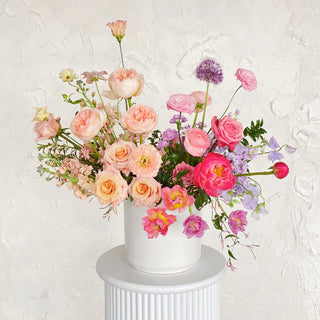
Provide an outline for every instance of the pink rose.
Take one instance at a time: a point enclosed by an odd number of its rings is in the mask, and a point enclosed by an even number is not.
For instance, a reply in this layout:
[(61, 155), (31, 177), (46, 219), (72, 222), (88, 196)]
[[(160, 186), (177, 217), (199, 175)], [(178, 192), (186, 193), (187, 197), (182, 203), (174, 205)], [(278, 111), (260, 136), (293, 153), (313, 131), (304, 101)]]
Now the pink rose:
[(127, 141), (120, 140), (110, 145), (108, 145), (104, 155), (103, 159), (101, 159), (103, 164), (104, 163), (110, 165), (116, 169), (122, 171), (126, 174), (130, 174), (129, 161), (132, 152), (136, 147), (134, 143)]
[(93, 139), (99, 132), (106, 122), (106, 115), (105, 111), (87, 107), (80, 110), (74, 118), (71, 123), (70, 128), (73, 134), (80, 139), (84, 141)]
[(53, 138), (52, 137), (56, 136), (61, 127), (59, 118), (55, 119), (52, 113), (50, 113), (46, 120), (36, 122), (34, 129), (38, 137), (34, 140), (37, 141)]
[[(194, 91), (196, 92), (192, 92), (189, 96), (193, 98), (195, 101), (198, 108), (199, 106), (199, 112), (201, 112), (205, 103), (206, 96), (206, 92), (200, 91)], [(210, 105), (212, 102), (211, 96), (209, 95), (208, 94), (207, 101), (207, 105)], [(197, 107), (196, 109), (193, 111), (196, 111)]]
[(161, 187), (160, 183), (153, 178), (149, 177), (142, 177), (138, 178), (134, 177), (129, 187), (129, 193), (132, 197), (136, 206), (138, 207), (145, 206), (152, 208), (160, 201), (161, 197)]
[(144, 84), (144, 79), (143, 75), (138, 73), (134, 69), (129, 69), (119, 68), (118, 70), (110, 74), (108, 81), (109, 86), (111, 91), (103, 91), (103, 95), (110, 99), (115, 100), (115, 99), (124, 98), (126, 99), (141, 94)]
[(257, 81), (255, 76), (253, 72), (252, 71), (239, 68), (236, 72), (235, 75), (236, 76), (239, 81), (240, 79), (243, 89), (250, 91), (251, 91), (257, 88)]
[(232, 189), (236, 181), (236, 177), (232, 173), (232, 167), (230, 161), (220, 154), (216, 153), (208, 153), (205, 157), (202, 162), (197, 165), (194, 170), (194, 174), (195, 184), (200, 187), (209, 195), (215, 197), (219, 196), (220, 190), (227, 190)]
[(289, 171), (289, 167), (283, 162), (278, 162), (274, 164), (273, 168), (273, 172), (275, 176), (279, 179), (283, 179), (284, 178), (288, 175)]
[(167, 108), (170, 110), (174, 110), (178, 112), (185, 112), (191, 115), (194, 110), (196, 106), (196, 103), (194, 99), (188, 95), (184, 94), (177, 94), (170, 96), (170, 97), (167, 103)]
[(233, 151), (236, 145), (242, 140), (243, 136), (243, 128), (242, 124), (238, 121), (226, 116), (223, 117), (222, 120), (218, 120), (216, 116), (214, 116), (211, 122), (211, 128), (218, 142), (218, 146), (221, 147), (228, 146), (231, 151)]
[(166, 210), (174, 211), (177, 210), (180, 212), (184, 212), (184, 211), (187, 206), (191, 206), (193, 205), (195, 200), (193, 196), (188, 195), (187, 190), (179, 185), (174, 185), (171, 189), (168, 187), (163, 188), (162, 191), (162, 199), (163, 205)]
[(123, 37), (124, 37), (126, 28), (126, 22), (128, 21), (120, 20), (116, 20), (115, 22), (109, 23), (107, 24), (108, 28), (109, 26), (114, 37), (116, 37), (119, 42), (120, 42)]
[(192, 156), (199, 157), (203, 156), (207, 149), (210, 145), (210, 140), (206, 132), (198, 128), (190, 128), (192, 129), (187, 129), (185, 132), (185, 137), (184, 146), (187, 152), (191, 154)]
[(157, 123), (157, 115), (155, 111), (151, 107), (140, 105), (135, 105), (129, 109), (124, 115), (122, 119), (122, 125), (131, 132), (138, 134), (146, 133), (150, 133), (155, 127)]
[(183, 170), (189, 171), (180, 179), (183, 181), (183, 184), (185, 187), (190, 185), (192, 184), (194, 179), (193, 180), (194, 167), (190, 166), (191, 165), (184, 163), (186, 162), (182, 162), (175, 166), (172, 174), (174, 179), (176, 179), (177, 174)]

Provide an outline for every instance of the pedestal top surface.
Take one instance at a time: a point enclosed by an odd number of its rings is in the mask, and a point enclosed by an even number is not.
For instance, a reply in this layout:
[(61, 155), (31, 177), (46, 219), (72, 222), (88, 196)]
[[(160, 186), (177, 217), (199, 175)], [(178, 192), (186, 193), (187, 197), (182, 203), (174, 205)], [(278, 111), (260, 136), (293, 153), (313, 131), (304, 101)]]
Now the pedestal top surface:
[(191, 269), (184, 272), (166, 275), (162, 275), (142, 272), (129, 265), (125, 257), (125, 246), (121, 245), (106, 252), (99, 258), (96, 265), (99, 276), (105, 281), (122, 288), (137, 290), (148, 292), (157, 291), (183, 291), (199, 287), (203, 287), (218, 281), (222, 278), (226, 270), (225, 264), (226, 262), (224, 256), (214, 249), (207, 246), (202, 246), (202, 250), (201, 257), (197, 264)]

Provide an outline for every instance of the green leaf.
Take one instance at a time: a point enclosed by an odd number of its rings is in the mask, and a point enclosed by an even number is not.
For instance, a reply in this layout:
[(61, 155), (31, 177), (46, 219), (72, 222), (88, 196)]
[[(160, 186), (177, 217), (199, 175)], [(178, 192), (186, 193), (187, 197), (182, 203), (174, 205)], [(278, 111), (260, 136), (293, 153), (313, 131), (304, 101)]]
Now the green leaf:
[(184, 176), (189, 172), (191, 171), (189, 170), (183, 169), (183, 170), (179, 172), (176, 176), (177, 181), (178, 180)]
[(234, 256), (230, 250), (228, 250), (228, 254), (232, 259), (237, 260)]
[(233, 234), (230, 234), (226, 236), (225, 239), (233, 237), (238, 239), (238, 236), (237, 236)]
[(222, 232), (222, 228), (220, 222), (220, 217), (219, 215), (215, 215), (215, 218), (212, 220), (213, 222), (214, 227), (218, 230), (221, 230)]

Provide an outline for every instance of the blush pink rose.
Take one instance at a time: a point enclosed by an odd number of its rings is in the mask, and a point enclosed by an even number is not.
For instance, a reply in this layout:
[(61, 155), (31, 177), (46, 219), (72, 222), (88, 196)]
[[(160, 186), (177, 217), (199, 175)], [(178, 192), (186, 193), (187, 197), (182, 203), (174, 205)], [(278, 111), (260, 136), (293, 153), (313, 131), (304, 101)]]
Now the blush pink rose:
[[(199, 111), (200, 113), (203, 109), (202, 107), (204, 106), (206, 97), (206, 92), (202, 91), (194, 91), (196, 92), (192, 92), (189, 96), (193, 98), (195, 101), (197, 106), (199, 106)], [(207, 105), (210, 105), (212, 103), (212, 99), (210, 95), (208, 95), (207, 100)], [(195, 108), (194, 112), (195, 112), (197, 108)]]
[(124, 98), (126, 99), (141, 94), (144, 84), (144, 79), (143, 75), (138, 73), (134, 69), (129, 69), (119, 68), (118, 70), (110, 74), (108, 79), (108, 83), (111, 91), (103, 91), (103, 95), (110, 99), (115, 100), (115, 99)]
[(232, 167), (230, 161), (220, 154), (216, 153), (208, 153), (205, 157), (202, 162), (197, 165), (194, 170), (194, 180), (196, 185), (201, 187), (207, 194), (214, 197), (218, 196), (221, 190), (227, 190), (232, 189), (236, 181), (236, 177), (232, 173)]
[(185, 137), (184, 146), (187, 152), (191, 154), (192, 156), (199, 157), (203, 156), (207, 149), (210, 145), (210, 140), (206, 132), (198, 128), (190, 128), (185, 131)]
[(154, 178), (150, 177), (139, 177), (141, 178), (134, 177), (129, 187), (129, 193), (132, 197), (136, 206), (138, 207), (145, 206), (152, 208), (160, 201), (161, 197), (161, 187), (160, 183), (155, 180)]
[(189, 171), (181, 178), (181, 179), (185, 187), (190, 185), (194, 183), (193, 182), (194, 167), (190, 166), (191, 165), (184, 163), (186, 162), (181, 162), (175, 167), (172, 173), (174, 179), (176, 179), (177, 174), (183, 170)]
[(214, 116), (211, 122), (211, 128), (218, 142), (218, 146), (221, 147), (228, 146), (232, 152), (237, 144), (242, 140), (243, 136), (243, 128), (242, 124), (238, 121), (226, 116), (223, 117), (222, 120), (218, 120), (216, 116)]
[(55, 119), (52, 113), (50, 113), (47, 118), (47, 120), (39, 121), (35, 123), (34, 130), (37, 135), (37, 139), (36, 137), (35, 141), (39, 141), (52, 138), (52, 137), (56, 136), (61, 127), (59, 118)]
[(151, 107), (140, 105), (134, 105), (125, 113), (122, 119), (122, 125), (131, 132), (136, 134), (149, 133), (154, 129), (157, 124), (157, 120), (158, 118), (156, 113)]
[(73, 134), (80, 139), (84, 141), (93, 139), (99, 132), (102, 127), (103, 127), (107, 120), (105, 111), (87, 107), (80, 110), (74, 118), (71, 123), (70, 128)]
[(188, 95), (184, 94), (177, 94), (170, 96), (170, 97), (167, 103), (167, 109), (176, 111), (178, 112), (187, 113), (191, 115), (194, 110), (196, 106), (196, 103), (194, 99)]
[(252, 71), (239, 68), (236, 72), (235, 75), (237, 78), (237, 79), (241, 81), (242, 88), (246, 90), (251, 91), (257, 88), (257, 81), (255, 76), (253, 72)]

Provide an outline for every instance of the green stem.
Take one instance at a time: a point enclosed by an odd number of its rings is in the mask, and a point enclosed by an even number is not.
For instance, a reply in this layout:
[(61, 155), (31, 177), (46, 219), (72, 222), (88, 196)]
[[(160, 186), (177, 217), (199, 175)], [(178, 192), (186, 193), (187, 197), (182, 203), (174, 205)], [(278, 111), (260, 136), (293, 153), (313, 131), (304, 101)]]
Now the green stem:
[(181, 120), (182, 114), (180, 111), (179, 115), (179, 119), (177, 123), (178, 134), (180, 143), (182, 146), (181, 133), (180, 135), (181, 125)]
[(140, 134), (140, 143), (142, 146), (143, 142), (143, 134)]
[(124, 64), (123, 55), (121, 43), (121, 41), (118, 41), (120, 50), (121, 59), (122, 67), (125, 68)]
[(197, 118), (198, 117), (199, 109), (200, 108), (197, 108), (194, 120), (192, 127), (193, 129), (195, 127)]
[(234, 175), (237, 177), (246, 176), (263, 175), (269, 175), (274, 174), (274, 171), (268, 171), (266, 172), (256, 172), (250, 173), (238, 174)]
[(97, 140), (99, 144), (103, 149), (103, 150), (107, 150), (106, 149), (99, 136), (98, 135), (95, 139)]
[(206, 95), (205, 102), (203, 110), (203, 116), (202, 118), (201, 129), (203, 129), (205, 118), (207, 104), (208, 96), (209, 87), (209, 83), (208, 81), (207, 86)]
[(226, 113), (230, 106), (233, 99), (236, 94), (240, 89), (242, 86), (240, 85), (236, 90), (232, 96), (227, 107), (222, 115), (219, 120), (223, 119), (222, 118)]
[(100, 160), (101, 157), (93, 143), (92, 143), (89, 141), (87, 141), (87, 142), (94, 151), (94, 152)]
[(75, 141), (75, 140), (70, 137), (69, 137), (63, 133), (60, 133), (60, 136), (74, 146), (75, 149), (79, 150), (83, 147)]
[(81, 92), (84, 97), (89, 104), (92, 108), (95, 108), (94, 104), (92, 102), (86, 95), (84, 90), (79, 86), (74, 85), (69, 82), (68, 82), (70, 86), (72, 86), (78, 89), (80, 89)]

